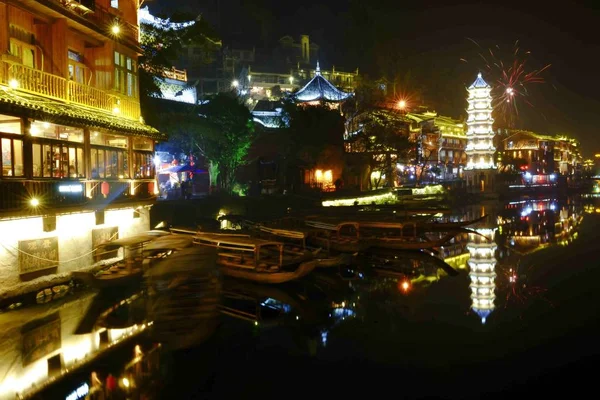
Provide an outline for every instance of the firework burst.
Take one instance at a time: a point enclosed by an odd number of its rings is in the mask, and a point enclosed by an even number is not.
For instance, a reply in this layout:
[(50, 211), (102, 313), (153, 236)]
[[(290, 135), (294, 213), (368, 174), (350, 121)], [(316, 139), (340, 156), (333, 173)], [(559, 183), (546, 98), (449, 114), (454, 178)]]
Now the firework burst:
[[(490, 48), (478, 53), (479, 61), (490, 78), (492, 85), (493, 107), (498, 120), (509, 128), (513, 128), (519, 113), (519, 103), (524, 103), (533, 107), (530, 97), (529, 86), (546, 82), (542, 74), (552, 65), (548, 64), (539, 69), (529, 70), (527, 63), (531, 51), (522, 51), (517, 40), (510, 51), (506, 55), (497, 44), (494, 49)], [(467, 38), (478, 47), (483, 49), (474, 39)], [(462, 62), (469, 63), (465, 58), (461, 58)]]
[(533, 266), (522, 266), (520, 261), (512, 265), (499, 266), (497, 278), (497, 283), (498, 293), (504, 293), (504, 308), (506, 308), (511, 304), (516, 304), (521, 305), (526, 304), (536, 299), (540, 299), (553, 306), (553, 305), (544, 295), (547, 289), (527, 281), (531, 276)]

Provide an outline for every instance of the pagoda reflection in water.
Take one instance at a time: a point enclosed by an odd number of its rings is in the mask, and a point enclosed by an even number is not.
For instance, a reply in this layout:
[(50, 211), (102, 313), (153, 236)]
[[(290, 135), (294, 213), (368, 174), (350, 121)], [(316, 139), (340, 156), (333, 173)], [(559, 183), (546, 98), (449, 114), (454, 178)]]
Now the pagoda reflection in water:
[(495, 308), (494, 300), (495, 300), (496, 259), (495, 254), (497, 247), (494, 240), (495, 238), (496, 228), (477, 228), (474, 233), (469, 233), (469, 240), (467, 245), (470, 255), (468, 263), (470, 271), (470, 283), (472, 304), (471, 308), (481, 319), (482, 324), (485, 324), (488, 317)]

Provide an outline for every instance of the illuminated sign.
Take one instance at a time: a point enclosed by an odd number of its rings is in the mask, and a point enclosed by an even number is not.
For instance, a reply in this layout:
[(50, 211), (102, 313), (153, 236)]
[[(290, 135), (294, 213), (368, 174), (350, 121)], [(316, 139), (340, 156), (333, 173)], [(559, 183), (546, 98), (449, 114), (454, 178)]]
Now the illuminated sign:
[(83, 186), (80, 184), (71, 184), (69, 185), (60, 185), (59, 184), (58, 189), (60, 193), (82, 193), (83, 191)]
[(86, 397), (89, 392), (89, 386), (87, 383), (83, 383), (82, 385), (66, 397), (66, 400), (77, 400)]

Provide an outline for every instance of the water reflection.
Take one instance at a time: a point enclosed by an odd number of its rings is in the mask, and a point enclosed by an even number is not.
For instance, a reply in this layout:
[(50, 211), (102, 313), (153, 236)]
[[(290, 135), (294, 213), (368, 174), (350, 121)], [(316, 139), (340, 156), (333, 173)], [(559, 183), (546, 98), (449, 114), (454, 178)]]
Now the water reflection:
[(467, 246), (470, 257), (468, 263), (470, 271), (470, 284), (472, 304), (471, 308), (481, 319), (481, 323), (485, 324), (488, 317), (495, 308), (494, 300), (495, 300), (496, 259), (495, 255), (497, 247), (495, 241), (496, 228), (476, 228), (474, 233), (468, 233), (469, 239)]
[[(382, 252), (359, 258), (356, 265), (315, 271), (304, 279), (280, 285), (264, 285), (232, 279), (222, 279), (214, 267), (214, 254), (191, 249), (177, 253), (152, 269), (140, 291), (109, 298), (86, 292), (67, 295), (59, 301), (0, 314), (0, 400), (41, 391), (64, 375), (68, 383), (56, 398), (65, 398), (86, 385), (92, 390), (91, 371), (96, 372), (105, 388), (109, 371), (117, 378), (117, 386), (132, 393), (147, 384), (144, 379), (161, 373), (155, 366), (164, 361), (158, 354), (190, 353), (189, 357), (170, 364), (171, 374), (158, 380), (177, 382), (181, 379), (202, 379), (202, 383), (211, 379), (221, 380), (222, 387), (235, 381), (240, 390), (273, 369), (271, 361), (296, 363), (303, 357), (322, 362), (347, 362), (348, 358), (403, 365), (438, 365), (461, 361), (465, 358), (503, 356), (504, 347), (488, 346), (506, 332), (499, 322), (514, 323), (511, 306), (541, 298), (545, 291), (542, 281), (534, 268), (544, 262), (547, 269), (553, 266), (542, 256), (555, 246), (572, 245), (577, 241), (583, 219), (582, 204), (573, 200), (529, 199), (501, 204), (492, 203), (456, 210), (456, 219), (470, 220), (485, 214), (493, 216), (473, 227), (473, 232), (459, 234), (448, 244), (434, 251), (437, 260), (428, 255), (404, 252)], [(98, 356), (109, 353), (111, 360), (123, 353), (120, 367), (111, 370), (98, 368)], [(164, 398), (176, 395), (163, 389), (148, 393), (149, 398)], [(139, 362), (151, 354), (157, 359), (147, 365)], [(443, 266), (459, 271), (458, 276), (451, 276)], [(196, 368), (213, 375), (210, 379), (200, 374)], [(596, 206), (590, 206), (585, 212), (596, 214)], [(78, 374), (87, 365), (85, 373)]]
[[(13, 399), (20, 396), (27, 396), (40, 390), (94, 359), (97, 355), (127, 339), (138, 335), (145, 329), (146, 325), (135, 325), (114, 329), (94, 324), (91, 331), (83, 333), (76, 333), (79, 325), (86, 316), (98, 295), (94, 293), (80, 293), (67, 297), (58, 303), (23, 309), (0, 315), (0, 358), (1, 362), (0, 367), (0, 399)], [(101, 317), (96, 313), (96, 318)], [(127, 300), (123, 300), (126, 305)]]

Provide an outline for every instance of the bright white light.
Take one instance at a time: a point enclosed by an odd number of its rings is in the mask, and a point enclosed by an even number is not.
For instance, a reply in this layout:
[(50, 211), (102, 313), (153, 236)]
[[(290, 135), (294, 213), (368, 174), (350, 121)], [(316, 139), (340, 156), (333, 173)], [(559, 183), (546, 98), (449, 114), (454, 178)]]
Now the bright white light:
[(35, 207), (39, 206), (40, 203), (38, 199), (36, 198), (31, 198), (29, 202), (31, 206)]
[(9, 82), (9, 87), (13, 89), (14, 89), (18, 88), (19, 84), (18, 80), (14, 79), (10, 79)]
[(116, 35), (118, 35), (120, 32), (120, 26), (117, 24), (116, 24), (111, 27), (111, 32)]
[(524, 175), (524, 176), (526, 180), (530, 180), (532, 177), (531, 173), (527, 172)]
[(58, 188), (60, 193), (81, 193), (83, 190), (83, 186), (81, 185), (60, 185)]
[(112, 111), (113, 111), (113, 114), (119, 114), (120, 112), (120, 108), (115, 106)]
[(234, 87), (238, 87), (239, 86), (239, 82), (237, 80), (233, 80), (232, 82), (232, 86)]

